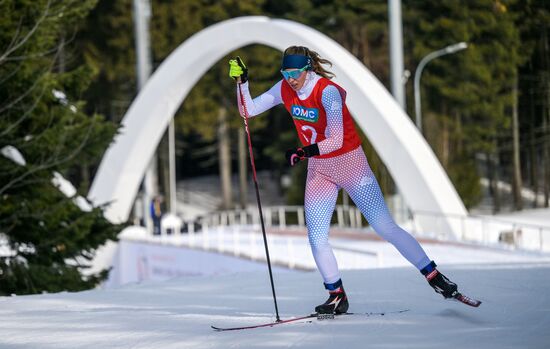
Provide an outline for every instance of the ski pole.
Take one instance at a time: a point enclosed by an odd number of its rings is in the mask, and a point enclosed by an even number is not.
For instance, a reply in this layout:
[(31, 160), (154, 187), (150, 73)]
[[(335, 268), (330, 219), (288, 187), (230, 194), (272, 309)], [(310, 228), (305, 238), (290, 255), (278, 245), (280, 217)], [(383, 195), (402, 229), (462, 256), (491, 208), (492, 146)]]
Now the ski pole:
[(238, 82), (239, 93), (241, 104), (243, 107), (244, 118), (243, 116), (245, 129), (247, 136), (250, 159), (255, 187), (256, 196), (258, 207), (264, 243), (265, 250), (269, 273), (271, 285), (275, 308), (276, 314), (276, 321), (279, 322), (281, 321), (279, 315), (276, 297), (271, 265), (269, 252), (263, 217), (260, 197), (254, 158), (249, 127), (248, 126), (248, 114), (244, 98), (242, 93), (241, 84), (242, 83)]

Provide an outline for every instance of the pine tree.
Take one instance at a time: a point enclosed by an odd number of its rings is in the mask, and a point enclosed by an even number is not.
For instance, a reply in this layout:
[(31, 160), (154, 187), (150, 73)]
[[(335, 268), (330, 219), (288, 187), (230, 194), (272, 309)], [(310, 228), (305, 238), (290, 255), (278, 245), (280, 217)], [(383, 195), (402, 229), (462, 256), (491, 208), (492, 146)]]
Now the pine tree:
[(88, 101), (87, 111), (101, 113), (117, 123), (121, 120), (135, 95), (137, 91), (136, 65), (134, 35), (134, 25), (132, 15), (132, 0), (96, 0), (97, 4), (89, 13), (75, 37), (76, 55), (75, 59), (83, 62), (93, 70), (95, 75), (83, 97)]
[(88, 66), (67, 62), (70, 67), (65, 73), (57, 73), (60, 49), (69, 50), (71, 40), (65, 40), (65, 34), (75, 32), (79, 23), (95, 4), (96, 0), (76, 1), (61, 1), (49, 0), (23, 1), (8, 0), (0, 2), (0, 53), (0, 112), (0, 148), (12, 147), (21, 153), (20, 161), (13, 161), (13, 157), (0, 156), (0, 295), (82, 290), (93, 287), (107, 276), (107, 271), (91, 274), (85, 272), (96, 249), (108, 239), (116, 239), (120, 226), (110, 224), (103, 216), (102, 208), (75, 204), (76, 195), (65, 196), (52, 182), (55, 173), (67, 176), (81, 161), (96, 162), (108, 145), (116, 131), (114, 125), (105, 122), (100, 115), (88, 115), (84, 113), (85, 103), (79, 100), (86, 90), (94, 72)]
[[(520, 134), (520, 150), (524, 150), (522, 157), (525, 160), (523, 170), (526, 180), (536, 194), (542, 189), (544, 199), (544, 206), (549, 206), (550, 186), (550, 129), (546, 126), (550, 124), (550, 46), (548, 37), (550, 29), (550, 3), (546, 2), (529, 0), (518, 0), (509, 7), (514, 16), (516, 24), (520, 31), (521, 43), (521, 53), (524, 60), (519, 67), (519, 91), (518, 102)], [(538, 194), (533, 206), (538, 206)]]
[(479, 199), (480, 189), (476, 178), (475, 155), (481, 153), (487, 154), (489, 173), (495, 205), (499, 207), (497, 184), (498, 178), (498, 164), (503, 160), (499, 150), (502, 139), (510, 137), (511, 116), (510, 112), (513, 102), (513, 86), (518, 60), (519, 36), (512, 17), (501, 2), (490, 0), (471, 2), (458, 2), (450, 0), (444, 0), (436, 3), (412, 2), (406, 6), (406, 32), (410, 33), (407, 46), (411, 48), (416, 62), (430, 52), (461, 41), (469, 43), (467, 50), (432, 61), (423, 74), (422, 84), (426, 137), (450, 175), (467, 207), (474, 205)]

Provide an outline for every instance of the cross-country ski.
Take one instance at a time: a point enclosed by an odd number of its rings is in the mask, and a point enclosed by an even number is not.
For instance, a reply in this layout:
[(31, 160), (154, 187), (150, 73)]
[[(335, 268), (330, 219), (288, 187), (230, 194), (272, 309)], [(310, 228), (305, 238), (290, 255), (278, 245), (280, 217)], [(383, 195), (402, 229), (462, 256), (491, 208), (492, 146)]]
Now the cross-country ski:
[(355, 313), (349, 312), (338, 314), (321, 314), (315, 313), (300, 317), (296, 317), (284, 320), (277, 321), (254, 325), (245, 326), (237, 327), (219, 327), (211, 325), (211, 328), (217, 331), (223, 332), (224, 331), (229, 331), (244, 330), (275, 326), (285, 324), (296, 322), (310, 322), (314, 320), (332, 320), (336, 317), (347, 316), (358, 316), (362, 317), (383, 316), (394, 314), (399, 314), (404, 313), (410, 311), (407, 309), (405, 310), (394, 311), (384, 312), (373, 312)]

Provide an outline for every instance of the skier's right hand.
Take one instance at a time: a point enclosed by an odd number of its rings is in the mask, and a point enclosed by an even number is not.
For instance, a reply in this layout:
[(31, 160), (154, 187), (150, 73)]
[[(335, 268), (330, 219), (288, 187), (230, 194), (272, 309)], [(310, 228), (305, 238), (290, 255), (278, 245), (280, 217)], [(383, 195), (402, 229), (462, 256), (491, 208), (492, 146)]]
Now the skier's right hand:
[(237, 82), (242, 83), (246, 83), (247, 79), (248, 70), (244, 63), (238, 55), (235, 59), (231, 59), (229, 62), (230, 69), (229, 70), (229, 76), (237, 81)]

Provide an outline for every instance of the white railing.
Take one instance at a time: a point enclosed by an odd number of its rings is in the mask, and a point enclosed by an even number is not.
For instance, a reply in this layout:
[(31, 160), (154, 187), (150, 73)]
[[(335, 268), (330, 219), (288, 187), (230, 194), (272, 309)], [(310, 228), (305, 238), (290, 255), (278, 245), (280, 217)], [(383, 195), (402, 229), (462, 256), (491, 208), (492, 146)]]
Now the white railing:
[[(479, 244), (486, 246), (495, 246), (513, 249), (543, 252), (550, 252), (550, 226), (545, 226), (519, 222), (491, 216), (473, 215), (463, 216), (461, 215), (445, 214), (423, 211), (417, 211), (412, 214), (413, 227), (411, 233), (420, 236), (425, 236), (442, 240), (451, 240), (452, 233), (445, 230), (445, 226), (444, 221), (449, 222), (453, 222), (455, 227), (459, 227), (459, 234), (458, 241)], [(427, 231), (423, 230), (419, 221), (425, 222), (430, 221), (428, 225), (434, 227), (438, 227), (433, 231)]]
[[(258, 209), (253, 208), (245, 210), (216, 211), (192, 221), (183, 221), (183, 234), (174, 234), (175, 230), (165, 227), (161, 228), (162, 234), (157, 239), (167, 243), (174, 243), (197, 249), (216, 252), (259, 261), (265, 260), (265, 253)], [(291, 235), (268, 234), (268, 241), (271, 259), (274, 265), (295, 269), (312, 270), (316, 268), (310, 251), (309, 242), (305, 234), (299, 236)], [(364, 249), (353, 248), (337, 241), (332, 241), (333, 248), (342, 269), (360, 269), (366, 266), (377, 267), (383, 266), (382, 257), (379, 253)], [(302, 206), (269, 206), (263, 208), (264, 222), (266, 228), (305, 228), (304, 210)], [(361, 228), (365, 225), (359, 210), (353, 206), (337, 206), (333, 218), (334, 225), (341, 227)]]
[[(201, 217), (194, 222), (199, 224), (204, 227), (230, 226), (237, 225), (260, 225), (259, 213), (257, 209), (250, 208), (245, 210), (237, 210), (217, 211)], [(275, 227), (284, 228), (288, 225), (301, 227), (305, 227), (305, 219), (303, 206), (269, 206), (263, 208), (264, 223), (266, 227)], [(356, 206), (351, 206), (337, 205), (333, 217), (334, 225), (340, 227), (361, 228), (365, 225), (360, 211)], [(185, 222), (189, 224), (192, 222)]]
[[(265, 261), (265, 252), (262, 234), (259, 224), (243, 225), (212, 226), (204, 227), (199, 231), (190, 231), (185, 234), (175, 234), (154, 236), (148, 238), (166, 245), (182, 246), (225, 254), (257, 261)], [(309, 242), (305, 234), (297, 235), (291, 235), (267, 234), (270, 256), (273, 265), (302, 270), (312, 270), (316, 268), (310, 249)], [(332, 244), (334, 252), (339, 261), (339, 266), (343, 269), (361, 269), (367, 267), (383, 267), (382, 256), (377, 252), (356, 246), (350, 247), (349, 242), (333, 239)]]
[[(509, 221), (497, 217), (476, 215), (465, 216), (424, 211), (416, 211), (410, 213), (410, 220), (406, 224), (413, 235), (447, 241), (455, 241), (490, 246), (541, 252), (550, 252), (550, 226), (545, 226)], [(247, 226), (253, 226), (259, 231), (260, 222), (258, 210), (254, 208), (243, 210), (217, 211), (201, 217), (194, 221), (185, 222), (184, 232), (192, 235), (197, 232), (204, 232), (216, 227)], [(305, 222), (303, 206), (270, 206), (263, 207), (264, 221), (266, 228), (275, 227), (282, 229), (289, 227), (305, 228)], [(346, 205), (337, 205), (332, 218), (333, 227), (362, 229), (368, 226), (357, 207)], [(449, 226), (459, 227), (460, 234), (457, 238), (447, 230)], [(429, 231), (423, 228), (422, 225), (432, 227)]]

